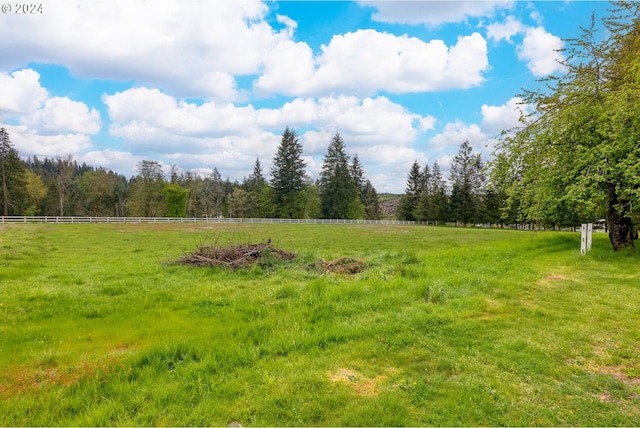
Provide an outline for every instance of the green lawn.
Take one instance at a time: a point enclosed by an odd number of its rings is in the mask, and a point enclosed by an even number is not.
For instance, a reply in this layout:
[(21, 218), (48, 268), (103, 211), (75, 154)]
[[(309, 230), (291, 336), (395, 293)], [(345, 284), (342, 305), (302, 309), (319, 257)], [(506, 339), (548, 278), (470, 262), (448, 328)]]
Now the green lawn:
[[(225, 426), (235, 421), (245, 426), (498, 425), (639, 425), (640, 414), (640, 256), (633, 253), (614, 254), (605, 234), (594, 235), (594, 250), (586, 256), (579, 255), (579, 234), (404, 226), (354, 225), (0, 225), (0, 426), (138, 425)], [(268, 263), (238, 272), (207, 268), (193, 268), (167, 263), (205, 243), (267, 242), (300, 255), (291, 265)], [(364, 272), (351, 276), (320, 272), (313, 261), (346, 256), (362, 258), (368, 266)]]

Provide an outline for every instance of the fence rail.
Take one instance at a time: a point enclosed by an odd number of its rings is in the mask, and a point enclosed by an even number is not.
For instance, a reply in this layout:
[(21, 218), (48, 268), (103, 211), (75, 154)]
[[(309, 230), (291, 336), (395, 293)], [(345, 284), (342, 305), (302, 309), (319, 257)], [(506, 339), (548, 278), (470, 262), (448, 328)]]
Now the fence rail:
[(237, 224), (244, 223), (249, 224), (253, 223), (262, 224), (268, 223), (279, 224), (371, 224), (394, 225), (403, 225), (420, 224), (420, 222), (395, 220), (359, 220), (337, 219), (290, 219), (268, 218), (219, 218), (215, 217), (201, 218), (180, 218), (158, 217), (114, 217), (72, 216), (0, 216), (0, 224), (17, 223), (40, 223), (73, 224), (110, 223), (118, 224), (145, 223), (233, 223)]

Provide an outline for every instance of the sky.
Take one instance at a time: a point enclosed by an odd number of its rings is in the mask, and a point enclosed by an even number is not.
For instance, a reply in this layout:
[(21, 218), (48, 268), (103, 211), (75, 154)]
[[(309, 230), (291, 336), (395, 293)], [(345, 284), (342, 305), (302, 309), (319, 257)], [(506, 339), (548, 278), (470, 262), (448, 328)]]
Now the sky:
[(373, 1), (159, 0), (46, 0), (25, 6), (0, 0), (0, 127), (5, 127), (21, 157), (67, 157), (133, 177), (141, 160), (156, 160), (168, 171), (171, 165), (206, 176), (216, 167), (223, 177), (242, 182), (259, 158), (265, 177), (270, 178), (270, 169), (284, 129), (288, 126), (298, 133), (308, 174), (316, 180), (332, 137), (340, 132), (349, 156), (357, 155), (377, 192), (403, 193), (412, 162), (431, 165), (437, 160), (445, 173), (460, 144), (467, 140), (486, 162), (491, 159), (500, 131), (517, 126), (520, 112), (530, 110), (519, 97), (523, 90), (541, 87), (540, 78), (565, 72), (560, 64), (567, 39), (581, 36), (580, 27), (589, 27), (593, 12), (598, 20), (606, 15), (610, 4), (602, 1)]

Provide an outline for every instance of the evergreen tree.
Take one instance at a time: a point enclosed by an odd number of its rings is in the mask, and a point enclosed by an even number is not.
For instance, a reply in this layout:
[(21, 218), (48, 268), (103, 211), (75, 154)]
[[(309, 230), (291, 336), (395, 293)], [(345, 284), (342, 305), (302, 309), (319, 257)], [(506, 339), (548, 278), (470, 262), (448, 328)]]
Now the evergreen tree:
[(366, 182), (364, 169), (361, 163), (357, 154), (356, 153), (353, 157), (350, 167), (350, 174), (360, 197), (361, 202), (365, 205), (365, 186)]
[(363, 191), (364, 195), (363, 203), (365, 208), (365, 218), (369, 220), (377, 220), (382, 218), (382, 212), (380, 208), (379, 200), (377, 192), (375, 188), (369, 180), (366, 180)]
[(23, 181), (25, 166), (20, 159), (17, 151), (13, 146), (8, 133), (5, 128), (0, 128), (0, 174), (3, 208), (3, 215), (7, 216), (11, 213), (17, 213), (19, 202), (23, 195)]
[(356, 185), (350, 169), (349, 158), (345, 152), (345, 144), (338, 132), (336, 133), (328, 147), (327, 153), (323, 161), (322, 170), (320, 176), (319, 186), (321, 199), (322, 214), (324, 218), (333, 218), (344, 219), (363, 214), (357, 204), (361, 205), (360, 198), (360, 192)]
[(485, 190), (481, 208), (481, 220), (483, 223), (487, 223), (491, 225), (501, 223), (502, 212), (501, 214), (502, 198), (500, 192), (496, 191), (493, 186), (488, 186)]
[(262, 171), (263, 169), (260, 162), (259, 158), (257, 158), (253, 168), (253, 172), (249, 176), (248, 180), (246, 182), (246, 186), (248, 191), (256, 193), (259, 193), (263, 186), (266, 185), (266, 180), (263, 175)]
[(481, 196), (484, 189), (484, 176), (482, 170), (482, 166), (481, 159), (479, 154), (474, 154), (473, 150), (468, 141), (464, 141), (459, 148), (458, 153), (454, 157), (451, 164), (451, 173), (450, 180), (452, 184), (452, 189), (450, 203), (450, 209), (451, 219), (456, 222), (460, 222), (464, 225), (477, 222), (480, 218), (480, 208)]
[(416, 160), (412, 165), (408, 177), (405, 192), (401, 197), (398, 204), (396, 215), (399, 220), (415, 221), (416, 219), (414, 213), (420, 197), (420, 193), (423, 187), (423, 181), (419, 163)]
[(251, 199), (254, 201), (255, 205), (252, 211), (253, 216), (262, 218), (267, 217), (272, 213), (271, 200), (268, 184), (266, 179), (264, 178), (260, 161), (256, 159), (253, 170), (246, 183), (246, 190), (252, 194)]
[(431, 193), (430, 202), (428, 206), (427, 217), (428, 220), (443, 224), (448, 220), (448, 210), (449, 200), (446, 188), (438, 162), (435, 160), (431, 170), (431, 180), (430, 189)]
[(419, 197), (413, 212), (414, 218), (418, 221), (429, 221), (429, 208), (432, 199), (431, 184), (431, 172), (429, 166), (426, 164), (421, 175), (420, 187), (418, 190)]
[(271, 181), (271, 195), (276, 217), (285, 218), (301, 218), (304, 214), (304, 208), (306, 203), (303, 191), (304, 187), (305, 171), (306, 165), (302, 159), (302, 146), (294, 130), (287, 127), (283, 133), (279, 147), (273, 161), (273, 165), (271, 169), (272, 180)]

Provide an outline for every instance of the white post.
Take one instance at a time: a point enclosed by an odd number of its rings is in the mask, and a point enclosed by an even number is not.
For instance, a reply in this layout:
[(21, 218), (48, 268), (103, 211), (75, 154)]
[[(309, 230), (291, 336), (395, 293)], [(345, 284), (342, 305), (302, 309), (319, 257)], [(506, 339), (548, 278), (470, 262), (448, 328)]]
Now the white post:
[(586, 250), (589, 251), (591, 250), (592, 246), (592, 241), (593, 225), (592, 223), (588, 223), (587, 226), (587, 242), (586, 244), (587, 246)]
[(585, 255), (586, 254), (587, 246), (587, 225), (582, 223), (581, 228), (581, 255)]

